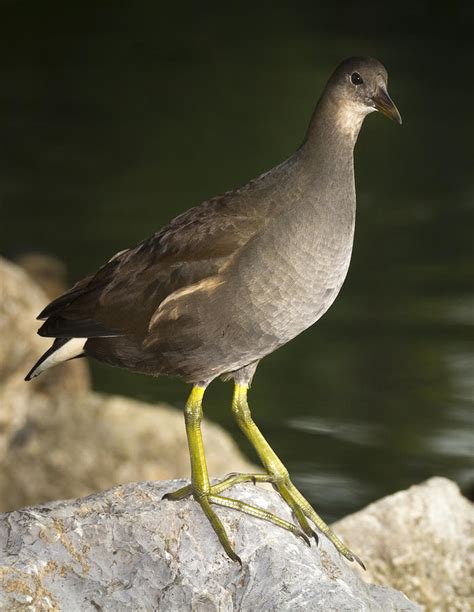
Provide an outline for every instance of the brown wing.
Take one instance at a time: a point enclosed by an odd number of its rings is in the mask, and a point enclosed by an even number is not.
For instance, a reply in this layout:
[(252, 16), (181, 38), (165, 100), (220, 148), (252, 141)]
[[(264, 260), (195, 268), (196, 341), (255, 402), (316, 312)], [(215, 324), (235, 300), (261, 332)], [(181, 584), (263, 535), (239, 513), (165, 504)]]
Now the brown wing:
[(99, 337), (119, 335), (142, 335), (146, 333), (151, 319), (161, 303), (174, 292), (214, 276), (225, 266), (237, 251), (262, 229), (265, 221), (265, 212), (248, 203), (245, 192), (230, 192), (219, 197), (209, 200), (177, 217), (168, 225), (136, 247), (117, 254), (94, 275), (82, 280), (66, 293), (55, 300), (40, 314), (39, 318), (47, 320), (38, 332), (43, 336), (56, 337)]

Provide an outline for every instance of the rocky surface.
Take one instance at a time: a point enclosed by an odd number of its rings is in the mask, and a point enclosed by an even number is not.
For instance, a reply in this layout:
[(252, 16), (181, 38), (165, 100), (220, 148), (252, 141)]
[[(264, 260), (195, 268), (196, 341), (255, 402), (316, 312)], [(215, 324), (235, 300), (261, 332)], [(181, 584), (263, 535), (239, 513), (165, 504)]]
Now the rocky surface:
[[(320, 547), (306, 545), (302, 540), (275, 526), (227, 509), (217, 509), (243, 562), (242, 568), (225, 556), (214, 533), (194, 499), (177, 502), (162, 501), (163, 494), (181, 485), (184, 481), (155, 483), (148, 482), (119, 486), (100, 494), (68, 502), (59, 502), (0, 515), (0, 610), (57, 610), (85, 612), (135, 610), (198, 611), (311, 610), (384, 610), (419, 610), (403, 594), (390, 588), (366, 584), (325, 538), (321, 538)], [(231, 490), (231, 495), (266, 508), (289, 520), (289, 511), (276, 493), (248, 485), (241, 485)]]
[(364, 578), (374, 583), (387, 585), (402, 590), (412, 599), (432, 611), (474, 611), (474, 507), (460, 492), (456, 484), (444, 478), (436, 477), (418, 485), (384, 498), (345, 518), (333, 526), (337, 533), (368, 562)]
[[(35, 334), (40, 323), (34, 319), (49, 300), (39, 286), (18, 266), (0, 258), (0, 400), (0, 512), (55, 499), (82, 496), (126, 481), (175, 478), (189, 475), (189, 462), (182, 411), (163, 405), (152, 405), (122, 397), (101, 395), (90, 390), (86, 360), (74, 360), (50, 370), (27, 384), (23, 380), (27, 370), (50, 345), (50, 341)], [(215, 477), (231, 471), (254, 471), (255, 467), (244, 459), (229, 435), (217, 425), (205, 422), (203, 427), (209, 468)]]

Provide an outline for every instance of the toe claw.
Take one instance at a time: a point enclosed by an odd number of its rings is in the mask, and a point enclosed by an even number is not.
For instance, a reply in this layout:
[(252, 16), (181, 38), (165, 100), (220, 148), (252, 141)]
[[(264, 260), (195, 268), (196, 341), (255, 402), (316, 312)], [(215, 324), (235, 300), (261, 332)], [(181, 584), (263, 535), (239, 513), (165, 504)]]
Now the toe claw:
[(353, 553), (352, 552), (353, 561), (357, 562), (361, 568), (365, 571), (366, 571), (366, 567), (365, 565), (359, 557)]
[(316, 543), (316, 546), (319, 547), (320, 540), (319, 536), (316, 531), (313, 530), (312, 535)]
[(231, 558), (232, 561), (239, 563), (241, 570), (243, 566), (241, 558), (236, 554), (234, 552), (234, 554)]
[(300, 532), (299, 535), (305, 542), (308, 546), (309, 547), (311, 547), (311, 543), (309, 538), (308, 537), (304, 532)]
[(235, 562), (239, 563), (239, 564), (242, 569), (242, 563), (241, 559), (235, 552), (232, 548), (229, 548), (229, 546), (225, 546), (224, 549), (225, 553), (229, 559), (233, 562)]

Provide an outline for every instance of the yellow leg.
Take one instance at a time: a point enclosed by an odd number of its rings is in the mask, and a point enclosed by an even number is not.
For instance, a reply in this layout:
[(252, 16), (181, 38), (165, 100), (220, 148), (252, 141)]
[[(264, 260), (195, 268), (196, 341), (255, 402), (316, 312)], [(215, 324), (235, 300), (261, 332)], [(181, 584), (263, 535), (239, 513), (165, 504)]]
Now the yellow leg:
[(202, 399), (205, 391), (205, 387), (194, 386), (186, 403), (185, 410), (185, 423), (190, 457), (192, 490), (193, 495), (198, 502), (210, 522), (220, 541), (226, 553), (231, 559), (240, 563), (240, 559), (234, 551), (220, 519), (212, 509), (209, 498), (211, 490), (208, 474), (201, 431), (202, 411)]
[(231, 475), (222, 482), (215, 485), (210, 485), (201, 431), (202, 411), (202, 399), (206, 388), (198, 386), (194, 386), (185, 407), (185, 421), (191, 464), (191, 484), (165, 496), (165, 498), (172, 500), (178, 500), (192, 494), (201, 507), (211, 524), (228, 556), (233, 560), (241, 563), (240, 558), (235, 553), (221, 521), (210, 505), (213, 504), (223, 506), (234, 509), (275, 524), (301, 537), (309, 544), (307, 537), (293, 524), (280, 518), (265, 510), (252, 506), (241, 501), (220, 496), (219, 493), (237, 483), (251, 480), (263, 482), (271, 481), (271, 477), (267, 475), (257, 475), (237, 474)]
[(309, 503), (292, 483), (289, 477), (288, 471), (268, 443), (252, 419), (247, 400), (248, 386), (235, 384), (232, 409), (239, 427), (255, 449), (267, 472), (271, 477), (271, 481), (292, 510), (302, 529), (308, 535), (312, 535), (312, 530), (307, 520), (310, 519), (322, 533), (324, 533), (342, 555), (351, 561), (356, 561), (365, 569), (361, 560), (347, 548), (315, 511)]

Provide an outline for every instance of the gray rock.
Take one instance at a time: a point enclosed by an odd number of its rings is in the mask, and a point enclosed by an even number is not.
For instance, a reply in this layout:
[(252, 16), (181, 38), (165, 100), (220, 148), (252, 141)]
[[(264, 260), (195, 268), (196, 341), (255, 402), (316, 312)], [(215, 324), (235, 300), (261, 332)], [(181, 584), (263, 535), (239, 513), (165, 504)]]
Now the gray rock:
[[(195, 611), (314, 610), (419, 610), (403, 594), (390, 588), (365, 584), (325, 538), (321, 538), (320, 547), (306, 545), (302, 540), (272, 525), (227, 509), (218, 509), (243, 563), (242, 568), (225, 556), (215, 535), (194, 500), (184, 500), (179, 502), (161, 501), (163, 494), (183, 484), (183, 480), (157, 483), (147, 482), (118, 486), (103, 493), (72, 501), (57, 502), (0, 515), (0, 610), (63, 610), (69, 612), (140, 610)], [(289, 512), (276, 493), (248, 485), (241, 485), (231, 490), (231, 495), (268, 509), (289, 520)]]
[(369, 560), (365, 579), (402, 590), (412, 599), (432, 611), (456, 611), (471, 612), (474, 608), (474, 507), (460, 492), (456, 484), (444, 478), (436, 477), (421, 484), (379, 500), (360, 511), (341, 520), (333, 526), (337, 533), (364, 558)]

